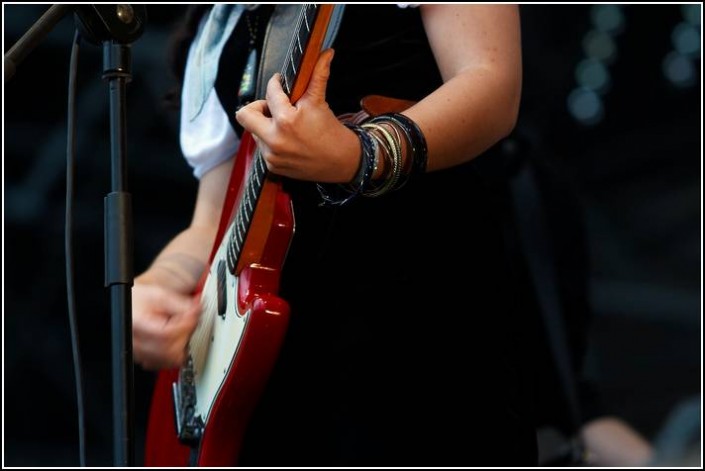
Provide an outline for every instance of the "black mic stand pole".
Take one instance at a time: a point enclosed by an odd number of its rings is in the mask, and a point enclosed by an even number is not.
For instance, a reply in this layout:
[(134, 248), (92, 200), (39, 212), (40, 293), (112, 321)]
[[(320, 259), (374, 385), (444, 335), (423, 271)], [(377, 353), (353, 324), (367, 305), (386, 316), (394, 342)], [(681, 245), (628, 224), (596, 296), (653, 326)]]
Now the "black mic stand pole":
[(131, 51), (129, 45), (105, 41), (103, 47), (103, 79), (109, 83), (110, 108), (111, 158), (111, 192), (104, 199), (105, 267), (105, 286), (110, 289), (111, 305), (114, 444), (114, 454), (115, 466), (134, 466), (134, 394), (132, 346), (131, 289), (133, 282), (133, 239), (131, 194), (127, 190), (126, 139), (126, 103), (125, 99), (126, 85), (131, 79), (130, 57)]
[(131, 291), (133, 281), (133, 253), (131, 196), (127, 189), (126, 120), (126, 85), (131, 79), (131, 51), (130, 44), (142, 34), (146, 17), (144, 6), (126, 4), (114, 5), (102, 5), (77, 6), (76, 14), (82, 35), (94, 43), (103, 43), (103, 79), (109, 83), (111, 142), (111, 192), (105, 197), (105, 286), (110, 288), (111, 302), (114, 446), (114, 465), (118, 467), (134, 466), (134, 402), (132, 340)]

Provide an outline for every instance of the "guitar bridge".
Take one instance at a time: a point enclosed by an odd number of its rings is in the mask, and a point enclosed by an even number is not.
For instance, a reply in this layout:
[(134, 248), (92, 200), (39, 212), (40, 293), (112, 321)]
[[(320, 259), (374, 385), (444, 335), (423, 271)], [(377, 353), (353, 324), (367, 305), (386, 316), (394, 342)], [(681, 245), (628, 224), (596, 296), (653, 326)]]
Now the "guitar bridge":
[(172, 384), (172, 390), (175, 412), (175, 416), (177, 435), (181, 443), (192, 447), (197, 448), (204, 431), (204, 422), (200, 415), (195, 416), (195, 408), (197, 401), (195, 383), (195, 377), (192, 357), (189, 355), (186, 365), (180, 369), (178, 381)]

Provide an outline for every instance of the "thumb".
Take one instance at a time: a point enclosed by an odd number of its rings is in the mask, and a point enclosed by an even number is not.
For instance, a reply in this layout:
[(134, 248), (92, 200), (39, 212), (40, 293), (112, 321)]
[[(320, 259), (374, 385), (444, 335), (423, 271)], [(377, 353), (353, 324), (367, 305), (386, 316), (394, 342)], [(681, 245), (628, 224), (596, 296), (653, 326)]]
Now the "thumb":
[(325, 101), (327, 83), (330, 75), (330, 67), (334, 54), (334, 50), (329, 48), (322, 52), (319, 57), (315, 66), (307, 89), (305, 95), (315, 100), (321, 101)]

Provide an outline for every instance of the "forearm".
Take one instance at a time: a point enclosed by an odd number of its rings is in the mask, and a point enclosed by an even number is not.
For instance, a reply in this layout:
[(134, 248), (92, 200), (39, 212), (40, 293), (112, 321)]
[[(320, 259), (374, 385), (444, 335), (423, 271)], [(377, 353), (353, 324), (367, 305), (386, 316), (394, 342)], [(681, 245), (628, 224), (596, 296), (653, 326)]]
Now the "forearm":
[(428, 172), (450, 167), (472, 159), (486, 150), (511, 132), (516, 121), (520, 97), (520, 74), (513, 77), (495, 73), (490, 69), (482, 67), (473, 67), (452, 78), (441, 87), (404, 113), (416, 122), (424, 133), (428, 148)]
[(187, 295), (194, 290), (206, 266), (210, 250), (212, 246), (215, 233), (213, 229), (206, 227), (191, 226), (175, 237), (159, 254), (147, 270), (135, 279), (135, 283), (156, 284)]
[(514, 5), (422, 5), (422, 16), (429, 41), (444, 81), (442, 86), (404, 113), (414, 120), (425, 134), (428, 147), (428, 171), (446, 168), (474, 158), (511, 132), (517, 119), (521, 93), (522, 70), (520, 28), (518, 8)]

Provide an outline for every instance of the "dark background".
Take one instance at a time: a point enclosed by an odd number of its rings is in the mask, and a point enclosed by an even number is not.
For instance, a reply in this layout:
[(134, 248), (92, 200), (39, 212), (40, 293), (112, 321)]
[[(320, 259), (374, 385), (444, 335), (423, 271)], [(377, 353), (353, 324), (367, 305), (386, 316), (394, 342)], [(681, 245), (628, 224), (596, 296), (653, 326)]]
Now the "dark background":
[[(608, 6), (572, 5), (522, 5), (524, 86), (522, 111), (514, 139), (519, 148), (541, 160), (580, 203), (589, 255), (589, 281), (592, 318), (585, 372), (594, 381), (610, 411), (620, 415), (651, 440), (658, 440), (676, 406), (701, 394), (701, 139), (700, 8), (671, 5)], [(67, 76), (74, 20), (65, 18), (4, 87), (3, 191), (4, 253), (3, 347), (4, 351), (4, 464), (14, 466), (69, 466), (78, 465), (75, 396), (66, 304), (63, 251)], [(100, 78), (101, 60), (98, 48), (84, 44), (79, 62), (78, 163), (75, 223), (77, 304), (84, 366), (89, 465), (110, 465), (112, 452), (109, 309), (103, 283), (103, 197), (109, 190), (109, 141), (107, 90)], [(133, 48), (134, 79), (128, 90), (129, 187), (133, 195), (135, 226), (135, 267), (138, 274), (172, 235), (188, 224), (197, 184), (179, 153), (177, 113), (164, 105), (164, 95), (175, 85), (164, 50), (172, 27), (186, 7), (148, 5), (148, 30)], [(615, 59), (602, 62), (606, 75), (583, 79), (575, 70), (586, 56), (586, 35), (601, 29), (613, 39)], [(4, 49), (8, 50), (48, 6), (3, 5)], [(140, 456), (152, 376), (136, 368), (138, 450)], [(603, 112), (591, 117), (587, 106), (583, 122), (570, 113), (569, 98), (580, 82), (595, 92), (581, 92), (599, 100)], [(697, 51), (680, 35), (684, 30), (697, 32)], [(671, 63), (673, 80), (664, 72)]]

